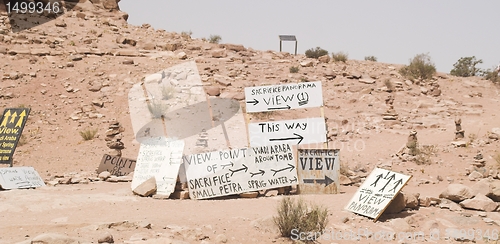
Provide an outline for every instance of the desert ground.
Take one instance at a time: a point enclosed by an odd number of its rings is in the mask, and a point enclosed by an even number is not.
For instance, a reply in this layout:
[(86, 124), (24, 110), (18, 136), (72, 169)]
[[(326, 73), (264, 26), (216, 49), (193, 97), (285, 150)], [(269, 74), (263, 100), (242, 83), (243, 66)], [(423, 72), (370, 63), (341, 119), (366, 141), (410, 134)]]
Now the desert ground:
[[(458, 77), (438, 72), (429, 80), (408, 80), (397, 71), (406, 64), (392, 64), (360, 60), (335, 61), (328, 59), (312, 59), (283, 52), (257, 50), (237, 44), (219, 44), (191, 38), (188, 33), (173, 33), (146, 25), (136, 26), (126, 23), (127, 15), (119, 11), (116, 2), (81, 1), (78, 5), (54, 20), (19, 31), (13, 31), (15, 25), (4, 12), (0, 16), (0, 108), (31, 107), (21, 141), (15, 150), (13, 167), (33, 166), (48, 186), (31, 189), (0, 190), (0, 243), (106, 243), (113, 239), (114, 243), (293, 243), (290, 239), (281, 236), (273, 221), (279, 201), (287, 196), (263, 192), (256, 198), (241, 198), (237, 196), (203, 200), (145, 197), (135, 195), (130, 189), (130, 181), (114, 182), (101, 180), (96, 172), (103, 155), (111, 152), (105, 140), (109, 124), (117, 120), (122, 126), (123, 157), (137, 159), (140, 144), (135, 137), (128, 101), (129, 90), (150, 75), (186, 62), (195, 62), (207, 97), (234, 99), (245, 110), (244, 88), (252, 86), (321, 81), (324, 100), (324, 115), (328, 130), (328, 148), (340, 149), (341, 185), (339, 194), (289, 195), (329, 208), (328, 225), (318, 243), (378, 243), (382, 241), (393, 243), (453, 243), (458, 242), (497, 243), (500, 221), (498, 189), (500, 161), (500, 121), (497, 117), (500, 104), (499, 86), (479, 77)], [(365, 178), (376, 166), (413, 176), (404, 189), (404, 209), (392, 214), (383, 214), (378, 221), (346, 211), (344, 208)], [(250, 121), (280, 120), (318, 116), (320, 109), (303, 109), (250, 115)], [(465, 206), (446, 199), (442, 194), (450, 185), (464, 187), (456, 194), (468, 199), (486, 195), (490, 200), (477, 201)], [(428, 150), (416, 157), (403, 153), (411, 131), (417, 131), (418, 144)], [(455, 140), (456, 121), (460, 117), (465, 138)], [(92, 140), (84, 140), (79, 132), (96, 129), (97, 133)], [(386, 117), (390, 106), (386, 101), (389, 95), (393, 97), (393, 118)], [(458, 238), (455, 231), (469, 233), (465, 239)], [(298, 67), (298, 73), (290, 73), (290, 67)]]

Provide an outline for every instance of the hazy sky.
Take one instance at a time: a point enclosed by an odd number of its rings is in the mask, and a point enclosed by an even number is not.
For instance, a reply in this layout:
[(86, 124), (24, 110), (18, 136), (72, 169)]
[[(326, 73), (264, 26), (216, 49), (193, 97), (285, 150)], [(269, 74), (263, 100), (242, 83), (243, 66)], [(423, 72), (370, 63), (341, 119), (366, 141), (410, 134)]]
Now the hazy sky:
[[(492, 68), (500, 63), (500, 0), (366, 0), (362, 1), (352, 0), (322, 0), (310, 1), (288, 0), (284, 1), (262, 0), (243, 1), (233, 0), (179, 0), (175, 1), (167, 0), (121, 0), (119, 4), (122, 11), (129, 13), (130, 17), (128, 22), (135, 25), (149, 23), (156, 29), (163, 29), (169, 32), (191, 31), (193, 38), (207, 38), (211, 35), (220, 35), (223, 43), (234, 43), (260, 50), (279, 50), (279, 42), (278, 35), (288, 34), (297, 36), (298, 42), (298, 53), (302, 54), (308, 49), (318, 46), (331, 52), (344, 52), (348, 54), (349, 59), (363, 60), (367, 56), (375, 56), (379, 62), (402, 64), (408, 64), (410, 59), (418, 54), (428, 53), (435, 64), (438, 71), (449, 73), (456, 61), (462, 57), (475, 56), (483, 61), (479, 68)], [(284, 42), (283, 51), (294, 53), (294, 42)]]

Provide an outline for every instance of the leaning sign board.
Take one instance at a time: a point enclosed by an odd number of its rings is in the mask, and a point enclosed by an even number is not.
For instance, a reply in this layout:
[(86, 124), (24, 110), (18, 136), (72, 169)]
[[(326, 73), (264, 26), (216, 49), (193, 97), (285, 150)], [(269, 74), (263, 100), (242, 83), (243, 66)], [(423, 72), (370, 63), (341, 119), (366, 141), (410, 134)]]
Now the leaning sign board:
[(297, 172), (295, 166), (295, 157), (291, 144), (282, 144), (277, 145), (218, 151), (199, 154), (187, 155), (183, 157), (188, 183), (190, 197), (193, 199), (204, 199), (255, 191), (293, 185), (297, 185)]
[(297, 169), (299, 181), (298, 190), (300, 194), (337, 194), (339, 187), (339, 172), (340, 168), (339, 153), (339, 149), (298, 149), (298, 159)]
[(375, 168), (366, 179), (345, 208), (346, 210), (365, 216), (372, 218), (376, 221), (384, 211), (393, 199), (406, 184), (412, 176), (410, 176), (379, 168)]
[(321, 81), (314, 82), (309, 82), (290, 84), (284, 84), (267, 86), (251, 87), (245, 87), (246, 111), (247, 113), (294, 109), (303, 108), (318, 107), (323, 106), (323, 103)]
[(124, 158), (118, 156), (114, 156), (106, 154), (104, 154), (100, 164), (97, 170), (98, 174), (104, 171), (107, 171), (112, 174), (110, 175), (121, 176), (127, 175), (135, 170), (136, 160), (132, 159)]
[(181, 163), (184, 146), (184, 142), (181, 140), (175, 140), (163, 137), (149, 138), (141, 142), (131, 187), (133, 191), (138, 186), (152, 177), (155, 177), (157, 188), (157, 194), (169, 196), (174, 191), (179, 169)]
[(0, 188), (5, 189), (35, 188), (38, 187), (45, 186), (43, 179), (39, 175), (34, 169), (33, 167), (10, 167), (8, 168), (0, 168)]
[(6, 108), (0, 121), (0, 163), (10, 163), (12, 167), (12, 157), (19, 140), (29, 114), (30, 108)]
[(326, 142), (326, 127), (324, 118), (308, 118), (304, 119), (276, 121), (252, 123), (248, 124), (248, 128), (250, 139), (250, 146), (252, 147), (285, 143), (296, 144), (309, 144)]

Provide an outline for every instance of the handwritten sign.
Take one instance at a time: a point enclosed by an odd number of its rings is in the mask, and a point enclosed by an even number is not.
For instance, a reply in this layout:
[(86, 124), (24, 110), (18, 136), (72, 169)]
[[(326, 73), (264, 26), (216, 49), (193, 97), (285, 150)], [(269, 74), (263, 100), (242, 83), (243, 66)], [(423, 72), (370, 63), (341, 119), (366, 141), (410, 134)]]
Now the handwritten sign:
[(251, 123), (248, 126), (251, 147), (269, 145), (286, 143), (295, 144), (304, 144), (321, 143), (326, 142), (326, 127), (324, 118), (308, 118), (304, 119), (289, 120), (265, 122)]
[(14, 189), (29, 188), (33, 188), (45, 186), (43, 179), (39, 175), (34, 169), (33, 167), (10, 167), (8, 168), (0, 168), (0, 185), (2, 189)]
[(199, 154), (187, 155), (183, 157), (187, 177), (190, 196), (193, 199), (203, 199), (229, 195), (293, 185), (297, 185), (297, 173), (295, 165), (296, 159), (290, 144), (282, 144), (277, 145), (218, 151)]
[(246, 109), (247, 113), (272, 111), (314, 107), (323, 106), (323, 102), (321, 81), (315, 82), (308, 82), (292, 84), (284, 84), (267, 86), (251, 87), (245, 87)]
[(339, 174), (340, 168), (339, 153), (339, 149), (298, 149), (298, 162), (297, 167), (299, 182), (298, 191), (302, 194), (337, 194), (339, 187)]
[(112, 174), (110, 175), (121, 176), (127, 175), (135, 170), (136, 160), (114, 156), (106, 154), (104, 154), (100, 164), (97, 170), (98, 174), (104, 171), (108, 171)]
[(0, 120), (0, 163), (10, 163), (12, 167), (12, 157), (16, 148), (24, 127), (30, 111), (30, 108), (9, 108), (4, 110), (3, 116)]
[(345, 208), (346, 210), (365, 216), (372, 218), (376, 221), (394, 198), (408, 181), (412, 177), (380, 168), (375, 168), (366, 179)]
[(151, 138), (143, 141), (140, 147), (131, 187), (133, 190), (142, 183), (154, 176), (156, 180), (157, 188), (157, 194), (169, 196), (174, 191), (179, 169), (181, 163), (183, 150), (184, 146), (184, 142), (180, 140), (175, 140), (163, 137), (158, 137), (156, 138)]

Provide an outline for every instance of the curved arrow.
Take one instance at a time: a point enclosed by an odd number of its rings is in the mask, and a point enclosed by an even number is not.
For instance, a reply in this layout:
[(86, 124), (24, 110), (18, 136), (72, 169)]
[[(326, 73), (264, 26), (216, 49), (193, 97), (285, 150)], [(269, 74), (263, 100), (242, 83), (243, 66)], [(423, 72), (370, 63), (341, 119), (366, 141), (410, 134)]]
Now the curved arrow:
[(259, 172), (255, 173), (250, 172), (251, 176), (252, 177), (256, 175), (262, 174), (261, 175), (263, 176), (265, 173), (265, 171), (261, 169), (260, 168)]
[(292, 134), (296, 136), (296, 137), (280, 138), (272, 138), (268, 140), (271, 141), (280, 141), (293, 140), (297, 140), (297, 139), (299, 140), (297, 144), (301, 144), (299, 143), (303, 140), (303, 136), (302, 136), (298, 134), (294, 133)]
[(258, 104), (260, 102), (258, 100), (254, 98), (254, 100), (252, 101), (246, 101), (246, 103), (250, 103), (254, 105), (254, 106)]
[(325, 184), (325, 187), (331, 184), (332, 183), (334, 183), (334, 180), (325, 175), (325, 178), (323, 179), (303, 179), (303, 182), (307, 184), (315, 184), (313, 183), (321, 184)]

